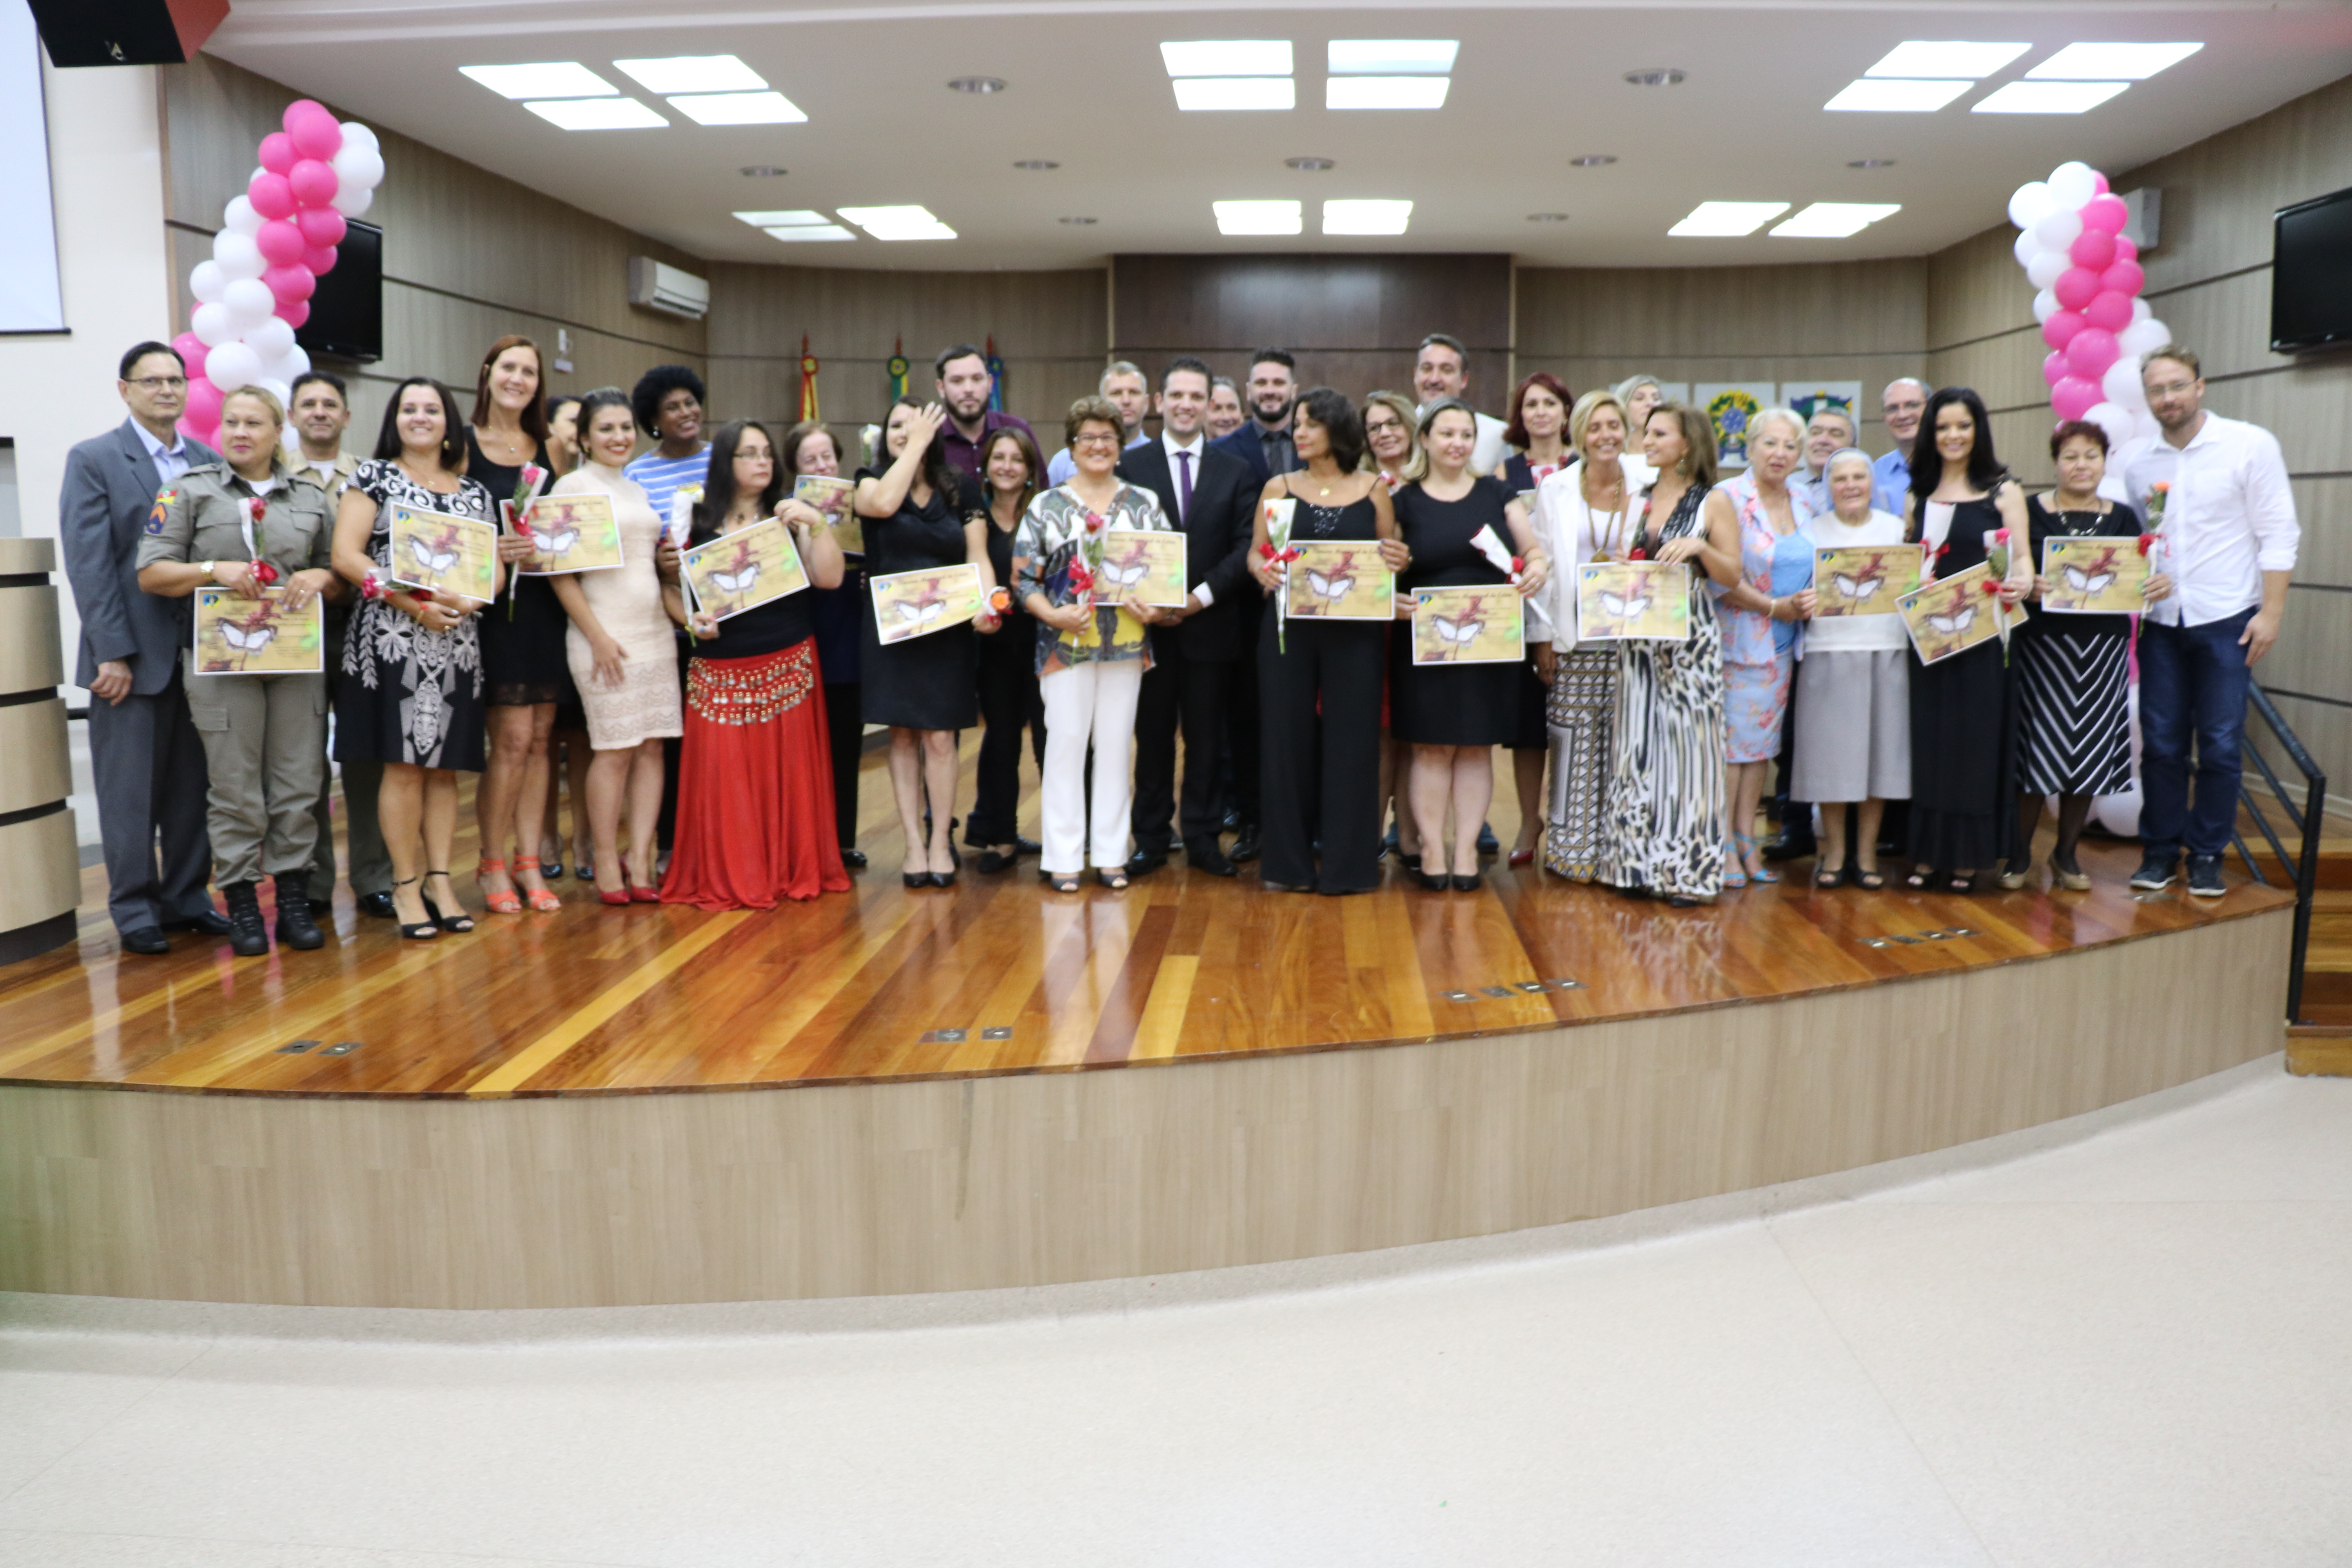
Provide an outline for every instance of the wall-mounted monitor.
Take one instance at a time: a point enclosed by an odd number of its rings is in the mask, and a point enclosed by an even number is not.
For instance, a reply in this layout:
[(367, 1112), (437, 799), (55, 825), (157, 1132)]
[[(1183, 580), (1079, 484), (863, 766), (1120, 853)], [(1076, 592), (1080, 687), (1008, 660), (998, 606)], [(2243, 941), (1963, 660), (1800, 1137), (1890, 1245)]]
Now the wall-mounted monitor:
[(383, 350), (382, 267), (382, 228), (353, 220), (339, 247), (335, 268), (319, 279), (308, 318), (297, 332), (297, 342), (314, 357), (323, 355), (350, 361), (373, 362), (381, 358)]
[(2272, 299), (2271, 348), (2273, 353), (2289, 353), (2352, 344), (2352, 188), (2282, 209), (2275, 215)]

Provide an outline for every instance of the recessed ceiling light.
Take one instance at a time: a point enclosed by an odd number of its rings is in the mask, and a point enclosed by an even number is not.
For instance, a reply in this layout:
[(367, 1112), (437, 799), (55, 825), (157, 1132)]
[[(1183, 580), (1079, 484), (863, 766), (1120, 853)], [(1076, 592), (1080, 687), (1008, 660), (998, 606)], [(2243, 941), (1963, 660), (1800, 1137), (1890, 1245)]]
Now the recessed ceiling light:
[(1303, 231), (1302, 203), (1296, 200), (1234, 200), (1212, 203), (1221, 235), (1297, 235)]
[(1815, 202), (1769, 230), (1772, 237), (1830, 238), (1848, 237), (1900, 210), (1900, 204), (1874, 204)]
[(2126, 90), (2130, 84), (2121, 81), (2101, 82), (2095, 81), (2019, 80), (2008, 83), (1972, 106), (1972, 112), (2021, 114), (2074, 114), (2085, 112)]
[(1864, 75), (1876, 78), (1965, 78), (1975, 79), (1991, 75), (2028, 51), (2032, 45), (2023, 42), (1914, 41), (1902, 42), (1867, 70)]
[(1667, 231), (1671, 237), (1742, 237), (1752, 233), (1765, 223), (1789, 209), (1788, 202), (1706, 201), (1701, 203), (1688, 215)]
[(1058, 162), (1045, 159), (1023, 159), (1014, 161), (1012, 166), (1019, 170), (1033, 172), (1044, 172), (1056, 170), (1061, 166)]
[(1570, 215), (1563, 212), (1539, 212), (1527, 215), (1526, 221), (1532, 223), (1563, 223), (1569, 221)]
[(1622, 79), (1628, 84), (1644, 87), (1668, 87), (1682, 84), (1687, 78), (1687, 73), (1680, 68), (1643, 68), (1624, 73)]
[(1255, 110), (1286, 110), (1295, 108), (1295, 84), (1289, 77), (1177, 78), (1172, 83), (1179, 110), (1189, 111)]
[(525, 109), (567, 132), (668, 127), (669, 121), (654, 110), (631, 97), (580, 98), (525, 102)]
[(1976, 85), (1970, 80), (1945, 80), (1880, 79), (1858, 79), (1846, 86), (1823, 106), (1826, 110), (1873, 112), (1932, 112), (1944, 107)]
[(742, 166), (739, 172), (743, 177), (762, 178), (780, 177), (788, 174), (788, 170), (781, 166), (756, 164)]
[(2205, 46), (2197, 42), (2170, 43), (2073, 43), (2024, 74), (2028, 79), (2144, 80), (2199, 51)]
[(992, 95), (1003, 92), (1008, 85), (1005, 79), (984, 76), (969, 76), (952, 79), (945, 84), (950, 90), (975, 95)]
[(1218, 40), (1164, 42), (1160, 46), (1167, 73), (1171, 78), (1210, 77), (1289, 76), (1292, 72), (1292, 48), (1289, 40)]
[(956, 233), (919, 204), (875, 206), (859, 206), (837, 209), (840, 216), (880, 240), (909, 240), (950, 239), (957, 237)]
[(1620, 160), (1616, 155), (1598, 153), (1590, 153), (1572, 157), (1567, 161), (1573, 167), (1600, 167), (1616, 163)]
[(1434, 110), (1444, 107), (1450, 83), (1449, 76), (1336, 76), (1327, 78), (1326, 110)]
[(1457, 39), (1332, 39), (1327, 46), (1328, 71), (1337, 74), (1373, 74), (1447, 73), (1453, 68), (1458, 50)]
[(548, 62), (529, 64), (460, 66), (461, 74), (511, 100), (598, 96), (616, 94), (618, 88), (578, 62)]
[(1872, 170), (1894, 166), (1897, 161), (1891, 158), (1864, 158), (1848, 161), (1846, 167), (1860, 170)]
[(739, 210), (732, 213), (733, 216), (747, 224), (759, 227), (814, 226), (830, 224), (832, 220), (820, 212), (808, 209), (787, 209), (783, 210)]
[(767, 227), (764, 231), (772, 237), (785, 243), (855, 241), (856, 236), (839, 225), (827, 223), (799, 225)]
[(771, 84), (732, 54), (652, 58), (616, 59), (614, 67), (632, 77), (646, 89), (658, 95), (755, 91), (765, 89)]
[(1372, 199), (1336, 199), (1324, 202), (1322, 209), (1322, 232), (1326, 235), (1397, 235), (1406, 233), (1413, 204), (1411, 200)]
[(779, 91), (759, 91), (671, 96), (667, 102), (699, 124), (719, 126), (795, 123), (805, 122), (808, 117)]
[(1094, 226), (1099, 221), (1092, 216), (1066, 216), (1056, 219), (1059, 223), (1069, 226)]
[(1286, 166), (1300, 172), (1327, 172), (1336, 167), (1336, 161), (1330, 158), (1315, 156), (1300, 156), (1285, 159)]

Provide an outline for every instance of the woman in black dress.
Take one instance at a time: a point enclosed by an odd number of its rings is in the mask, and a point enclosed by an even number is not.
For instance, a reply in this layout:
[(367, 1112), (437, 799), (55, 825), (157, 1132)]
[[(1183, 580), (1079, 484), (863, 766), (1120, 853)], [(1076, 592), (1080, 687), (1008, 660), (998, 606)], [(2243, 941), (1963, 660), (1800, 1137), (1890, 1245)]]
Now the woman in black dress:
[[(1570, 438), (1570, 414), (1576, 400), (1563, 382), (1550, 372), (1538, 371), (1525, 376), (1514, 390), (1504, 439), (1509, 450), (1496, 474), (1508, 495), (1523, 501), (1532, 523), (1535, 504), (1533, 494), (1545, 479), (1573, 463), (1578, 456)], [(1530, 663), (1521, 666), (1514, 731), (1505, 742), (1510, 749), (1520, 823), (1507, 863), (1514, 867), (1532, 864), (1549, 826), (1544, 776), (1551, 745), (1548, 711), (1551, 689)]]
[[(2013, 715), (2004, 644), (1994, 638), (1927, 666), (1912, 651), (1909, 684), (1913, 791), (1909, 816), (1910, 888), (1926, 889), (1941, 877), (1953, 892), (1974, 891), (1977, 874), (2008, 853), (2014, 837)], [(1985, 406), (1973, 389), (1947, 386), (1930, 396), (1921, 427), (1930, 449), (1914, 455), (1906, 509), (1906, 539), (1927, 548), (1923, 580), (1949, 577), (1986, 562), (1998, 531), (2008, 530), (2008, 543), (2022, 546), (2028, 533), (2023, 493), (1996, 458)], [(1998, 598), (2005, 608), (2018, 604), (2031, 578), (2025, 550), (2013, 547)]]
[[(1493, 792), (1492, 748), (1513, 742), (1519, 731), (1519, 691), (1526, 660), (1418, 665), (1412, 626), (1415, 591), (1425, 588), (1492, 585), (1500, 596), (1528, 596), (1542, 587), (1549, 564), (1533, 535), (1524, 505), (1496, 478), (1473, 476), (1467, 466), (1476, 440), (1475, 415), (1457, 399), (1443, 399), (1422, 411), (1419, 432), (1423, 457), (1412, 479), (1392, 497), (1397, 526), (1413, 565), (1399, 577), (1391, 725), (1399, 739), (1412, 747), (1408, 795), (1424, 850), (1419, 874), (1424, 889), (1468, 890), (1479, 885), (1476, 838)], [(1489, 531), (1502, 549), (1525, 562), (1517, 584), (1472, 542)]]
[[(2058, 482), (2054, 492), (2028, 500), (2032, 580), (2025, 622), (2014, 640), (2020, 737), (2016, 838), (2000, 885), (2021, 889), (2030, 875), (2032, 840), (2048, 795), (2059, 797), (2057, 829), (2050, 867), (2057, 886), (2084, 891), (2091, 884), (2077, 862), (2077, 845), (2095, 797), (2126, 790), (2132, 783), (2127, 691), (2129, 616), (2051, 613), (2037, 605), (2051, 587), (2042, 570), (2046, 544), (2052, 538), (2103, 538), (2134, 542), (2143, 531), (2136, 510), (2098, 495), (2109, 447), (2104, 429), (2085, 420), (2061, 424), (2050, 438)], [(2159, 600), (2170, 593), (2169, 579), (2157, 574), (2147, 582), (2146, 599)]]
[[(839, 587), (810, 589), (818, 663), (824, 691), (835, 824), (844, 867), (853, 871), (865, 868), (867, 858), (856, 845), (865, 721), (860, 683), (860, 622), (871, 615), (861, 551), (845, 553), (844, 576)], [(835, 437), (822, 422), (803, 421), (784, 433), (779, 452), (788, 494), (799, 476), (840, 477), (842, 450)]]
[[(882, 647), (868, 598), (859, 626), (864, 720), (890, 727), (889, 769), (906, 844), (902, 879), (907, 888), (952, 886), (956, 874), (952, 840), (953, 797), (958, 766), (955, 732), (978, 721), (975, 629), (994, 630), (995, 616), (984, 608), (980, 620)], [(990, 572), (984, 510), (960, 474), (948, 465), (940, 435), (945, 417), (941, 406), (902, 396), (887, 412), (884, 440), (887, 468), (859, 470), (853, 504), (864, 528), (868, 578), (970, 562), (979, 567), (984, 595), (995, 586)]]
[[(1019, 764), (1024, 729), (1040, 769), (1045, 761), (1045, 728), (1036, 659), (1036, 626), (1015, 595), (1010, 594), (1000, 630), (980, 644), (979, 695), (985, 728), (978, 759), (975, 800), (966, 828), (966, 844), (983, 849), (977, 868), (991, 875), (1011, 868), (1024, 849), (1034, 854), (1038, 847), (1018, 836)], [(994, 580), (1001, 586), (1013, 584), (1014, 535), (1029, 504), (1045, 486), (1045, 463), (1032, 434), (1023, 427), (1009, 426), (988, 436), (982, 456), (982, 477), (988, 502), (987, 548)]]
[[(1380, 880), (1379, 757), (1387, 622), (1285, 618), (1271, 609), (1263, 618), (1259, 651), (1264, 884), (1276, 890), (1342, 894), (1370, 890)], [(1266, 503), (1292, 500), (1291, 540), (1377, 540), (1380, 555), (1392, 572), (1407, 567), (1411, 557), (1397, 531), (1387, 486), (1378, 475), (1356, 471), (1365, 446), (1361, 420), (1347, 397), (1328, 386), (1302, 394), (1294, 418), (1294, 447), (1304, 468), (1266, 482), (1255, 524), (1251, 569), (1265, 594), (1280, 595), (1284, 577), (1267, 532)]]

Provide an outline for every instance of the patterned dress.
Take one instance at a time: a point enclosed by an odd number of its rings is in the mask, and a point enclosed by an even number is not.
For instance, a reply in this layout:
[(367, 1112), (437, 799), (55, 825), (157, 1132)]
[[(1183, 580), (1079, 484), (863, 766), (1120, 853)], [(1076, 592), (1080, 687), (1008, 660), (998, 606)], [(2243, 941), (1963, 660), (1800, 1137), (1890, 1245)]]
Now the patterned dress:
[[(1723, 867), (1724, 675), (1722, 647), (1711, 596), (1696, 580), (1690, 596), (1690, 633), (1684, 642), (1626, 640), (1618, 644), (1618, 689), (1610, 778), (1605, 789), (1599, 879), (1619, 888), (1709, 899), (1720, 891)], [(1663, 524), (1645, 519), (1643, 543), (1653, 552), (1664, 542), (1701, 534), (1706, 492), (1693, 485)]]
[[(1789, 650), (1780, 646), (1776, 624), (1763, 612), (1717, 604), (1724, 646), (1727, 761), (1733, 763), (1769, 762), (1779, 753), (1794, 661)], [(1751, 471), (1717, 487), (1731, 500), (1739, 528), (1742, 583), (1760, 593), (1772, 595), (1775, 557), (1783, 538), (1763, 504)], [(1801, 532), (1809, 514), (1792, 489), (1788, 498), (1794, 529)]]
[[(477, 612), (446, 633), (427, 630), (384, 598), (362, 601), (345, 637), (336, 702), (335, 754), (340, 762), (373, 762), (479, 772), (486, 763), (484, 683)], [(390, 508), (398, 505), (489, 521), (497, 518), (493, 497), (478, 481), (462, 478), (455, 493), (436, 492), (415, 481), (393, 460), (362, 461), (350, 486), (374, 500), (378, 510), (367, 550), (382, 578), (390, 575)]]

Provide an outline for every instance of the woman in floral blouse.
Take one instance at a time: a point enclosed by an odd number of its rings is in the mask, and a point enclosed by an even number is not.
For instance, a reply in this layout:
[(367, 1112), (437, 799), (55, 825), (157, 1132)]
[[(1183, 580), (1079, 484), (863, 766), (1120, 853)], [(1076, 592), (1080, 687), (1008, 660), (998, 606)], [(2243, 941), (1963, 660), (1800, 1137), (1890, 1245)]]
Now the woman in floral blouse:
[[(1089, 842), (1097, 877), (1108, 889), (1125, 889), (1131, 788), (1129, 761), (1141, 676), (1150, 663), (1145, 626), (1181, 615), (1143, 605), (1102, 576), (1103, 550), (1112, 531), (1167, 531), (1170, 526), (1152, 492), (1119, 480), (1113, 472), (1125, 437), (1118, 410), (1102, 396), (1087, 396), (1071, 405), (1065, 435), (1077, 468), (1067, 482), (1035, 497), (1024, 515), (1013, 541), (1014, 594), (1036, 623), (1038, 676), (1046, 721), (1046, 747), (1041, 773), (1042, 877), (1058, 891), (1076, 893)], [(1090, 823), (1084, 767), (1090, 742), (1095, 752)]]

